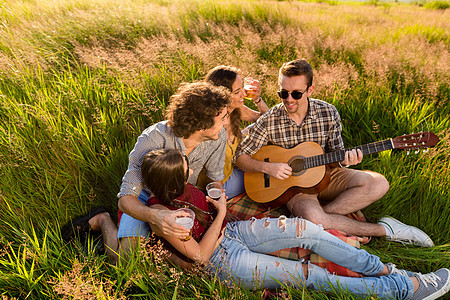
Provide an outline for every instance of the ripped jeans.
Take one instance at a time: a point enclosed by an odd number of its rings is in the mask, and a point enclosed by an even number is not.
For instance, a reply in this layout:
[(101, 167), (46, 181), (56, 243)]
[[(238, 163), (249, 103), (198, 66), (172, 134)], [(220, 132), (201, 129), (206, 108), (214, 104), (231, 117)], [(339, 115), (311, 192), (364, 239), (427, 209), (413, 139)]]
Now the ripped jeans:
[[(231, 222), (227, 224), (223, 240), (210, 259), (209, 271), (225, 282), (231, 284), (242, 284), (249, 288), (275, 288), (280, 287), (280, 283), (299, 287), (304, 286), (315, 289), (324, 290), (331, 290), (338, 286), (348, 290), (354, 294), (365, 295), (371, 293), (381, 298), (394, 299), (408, 299), (412, 297), (413, 291), (413, 283), (409, 278), (398, 275), (392, 275), (376, 277), (383, 269), (384, 265), (377, 256), (370, 254), (366, 250), (357, 249), (325, 231), (322, 227), (300, 218), (287, 218), (283, 216), (279, 218), (253, 219), (248, 221)], [(369, 277), (360, 278), (332, 275), (324, 269), (308, 263), (308, 276), (305, 280), (302, 266), (302, 262), (275, 257), (267, 254), (281, 249), (298, 247), (310, 249), (319, 255), (351, 270)]]

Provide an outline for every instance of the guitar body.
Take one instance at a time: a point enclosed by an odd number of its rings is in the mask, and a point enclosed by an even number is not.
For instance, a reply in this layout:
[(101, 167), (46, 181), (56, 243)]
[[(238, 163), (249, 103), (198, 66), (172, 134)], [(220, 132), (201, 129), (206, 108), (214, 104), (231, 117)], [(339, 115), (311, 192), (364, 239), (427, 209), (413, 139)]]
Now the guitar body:
[[(246, 191), (248, 195), (253, 201), (264, 204), (270, 207), (278, 207), (286, 203), (297, 193), (304, 193), (315, 194), (324, 190), (330, 181), (329, 168), (333, 163), (345, 160), (345, 152), (351, 149), (343, 149), (324, 154), (320, 145), (314, 142), (304, 142), (291, 149), (287, 149), (277, 146), (271, 145), (262, 147), (259, 151), (254, 154), (252, 158), (261, 161), (273, 163), (287, 163), (293, 170), (292, 174), (288, 179), (280, 180), (263, 173), (256, 173), (246, 172), (244, 176), (244, 182)], [(352, 149), (359, 149), (365, 155), (393, 149), (416, 149), (432, 147), (436, 145), (439, 139), (433, 132), (420, 132), (412, 134), (400, 136), (386, 140), (359, 146)]]
[(271, 145), (263, 147), (251, 157), (257, 160), (274, 163), (287, 163), (292, 167), (293, 173), (288, 179), (281, 180), (263, 173), (246, 172), (244, 176), (244, 182), (247, 194), (254, 201), (260, 203), (265, 203), (271, 207), (278, 207), (284, 204), (296, 194), (301, 192), (312, 194), (317, 193), (324, 189), (329, 183), (329, 167), (324, 165), (308, 169), (303, 169), (303, 158), (324, 154), (321, 146), (314, 142), (304, 142), (291, 149), (287, 149), (277, 146)]

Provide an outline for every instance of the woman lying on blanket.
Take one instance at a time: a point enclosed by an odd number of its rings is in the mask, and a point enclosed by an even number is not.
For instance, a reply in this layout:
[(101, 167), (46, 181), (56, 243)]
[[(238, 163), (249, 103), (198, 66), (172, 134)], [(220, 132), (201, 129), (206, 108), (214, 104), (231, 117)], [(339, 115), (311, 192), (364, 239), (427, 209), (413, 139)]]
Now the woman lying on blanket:
[[(241, 121), (254, 122), (269, 109), (267, 105), (261, 97), (261, 87), (259, 82), (251, 78), (246, 78), (249, 88), (248, 92), (244, 91), (243, 81), (238, 73), (238, 69), (228, 66), (221, 65), (214, 68), (209, 71), (206, 76), (205, 81), (208, 81), (217, 86), (221, 86), (225, 87), (231, 91), (232, 102), (228, 107), (228, 121), (225, 127), (227, 135), (227, 143), (224, 173), (225, 177), (223, 181), (227, 197), (232, 198), (244, 192), (244, 173), (232, 165), (231, 161), (239, 143), (243, 136), (240, 129)], [(244, 105), (244, 97), (251, 98), (257, 107), (259, 111), (255, 111)], [(201, 174), (197, 186), (203, 187), (208, 180), (205, 174)]]
[[(392, 264), (384, 265), (377, 256), (351, 246), (325, 231), (319, 226), (300, 218), (285, 218), (252, 220), (226, 223), (224, 219), (226, 212), (226, 197), (223, 193), (217, 201), (206, 196), (194, 186), (186, 183), (186, 178), (189, 171), (187, 162), (179, 151), (174, 149), (166, 149), (149, 152), (144, 158), (142, 165), (142, 176), (145, 183), (155, 196), (149, 199), (148, 205), (154, 205), (164, 209), (172, 210), (182, 207), (189, 207), (194, 211), (196, 216), (190, 241), (182, 241), (172, 236), (165, 235), (150, 224), (154, 232), (189, 259), (206, 265), (209, 272), (217, 275), (220, 279), (237, 284), (242, 284), (250, 288), (278, 288), (281, 282), (291, 285), (323, 290), (331, 290), (339, 285), (355, 294), (364, 295), (370, 294), (383, 298), (408, 299), (434, 299), (446, 293), (450, 285), (450, 269), (440, 269), (435, 272), (424, 275), (397, 269)], [(325, 258), (368, 277), (359, 278), (331, 275), (325, 270), (309, 263), (278, 258), (265, 254), (289, 247), (301, 247), (310, 249)], [(216, 212), (211, 211), (210, 206), (214, 207)]]

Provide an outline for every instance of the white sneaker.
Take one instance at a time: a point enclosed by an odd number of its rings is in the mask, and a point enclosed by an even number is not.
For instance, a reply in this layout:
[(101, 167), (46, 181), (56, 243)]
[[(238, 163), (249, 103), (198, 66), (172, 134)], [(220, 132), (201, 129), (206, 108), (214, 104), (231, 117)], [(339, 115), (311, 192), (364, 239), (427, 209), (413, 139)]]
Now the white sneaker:
[(420, 285), (417, 290), (413, 295), (412, 300), (431, 300), (436, 299), (445, 294), (450, 290), (450, 270), (443, 268), (431, 273), (429, 273), (424, 275), (419, 273), (413, 274), (418, 280)]
[(387, 235), (387, 239), (405, 244), (411, 244), (418, 245), (424, 247), (433, 247), (434, 245), (432, 240), (426, 233), (419, 229), (415, 227), (407, 225), (391, 217), (382, 217), (378, 223), (384, 226), (388, 232)]
[(402, 269), (398, 269), (395, 264), (391, 263), (386, 263), (385, 265), (387, 266), (390, 275), (396, 274), (401, 275), (405, 277), (411, 277), (416, 273), (414, 272)]

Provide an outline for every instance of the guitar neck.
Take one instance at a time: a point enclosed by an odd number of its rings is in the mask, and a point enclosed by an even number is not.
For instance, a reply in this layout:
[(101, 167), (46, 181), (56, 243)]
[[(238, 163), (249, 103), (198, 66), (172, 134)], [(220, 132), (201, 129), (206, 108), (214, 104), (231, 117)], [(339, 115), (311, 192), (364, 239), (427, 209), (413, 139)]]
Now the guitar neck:
[(353, 148), (327, 153), (320, 155), (305, 158), (305, 169), (311, 168), (332, 163), (343, 161), (345, 158), (345, 152), (354, 149), (360, 149), (364, 155), (366, 155), (392, 149), (394, 148), (394, 143), (393, 145), (392, 139), (376, 142), (359, 146)]

